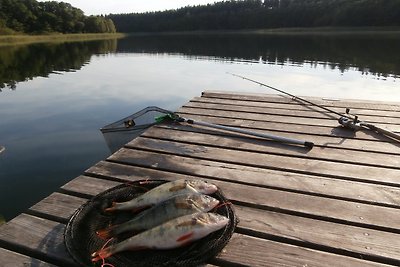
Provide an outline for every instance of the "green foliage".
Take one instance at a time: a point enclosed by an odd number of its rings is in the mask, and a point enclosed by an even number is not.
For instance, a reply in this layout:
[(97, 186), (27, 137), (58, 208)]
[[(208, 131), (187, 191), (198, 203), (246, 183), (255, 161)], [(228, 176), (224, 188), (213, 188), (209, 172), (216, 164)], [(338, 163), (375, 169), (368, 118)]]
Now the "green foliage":
[(35, 0), (0, 0), (0, 34), (9, 34), (13, 32), (26, 33), (46, 33), (50, 32), (71, 33), (80, 33), (84, 32), (89, 33), (107, 33), (116, 32), (114, 24), (110, 19), (102, 17), (94, 17), (97, 22), (87, 26), (86, 22), (93, 19), (84, 15), (83, 11), (67, 3), (54, 1), (42, 2), (38, 2)]
[(111, 39), (92, 42), (51, 43), (39, 44), (35, 44), (24, 46), (5, 46), (0, 48), (0, 74), (0, 92), (6, 87), (12, 90), (16, 89), (17, 82), (30, 80), (38, 76), (47, 77), (49, 74), (60, 71), (73, 71), (78, 70), (86, 63), (87, 63), (94, 54), (102, 54), (116, 51), (117, 43), (117, 39)]
[(335, 26), (400, 26), (400, 0), (394, 0), (279, 0), (229, 0), (201, 6), (186, 7), (175, 10), (170, 10), (162, 12), (135, 13), (129, 14), (113, 14), (109, 16), (114, 22), (118, 31), (123, 32), (150, 32), (173, 31), (216, 30), (231, 30), (254, 29), (288, 27), (312, 27)]

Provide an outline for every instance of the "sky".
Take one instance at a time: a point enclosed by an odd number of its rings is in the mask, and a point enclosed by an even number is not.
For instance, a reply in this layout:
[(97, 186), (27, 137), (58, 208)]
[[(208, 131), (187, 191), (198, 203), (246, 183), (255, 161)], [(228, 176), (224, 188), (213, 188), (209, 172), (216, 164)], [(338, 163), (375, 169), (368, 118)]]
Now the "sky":
[[(210, 3), (218, 2), (220, 0), (151, 0), (65, 0), (61, 1), (59, 0), (55, 0), (58, 2), (65, 2), (69, 3), (73, 6), (78, 8), (84, 11), (85, 15), (99, 15), (103, 14), (106, 15), (112, 13), (131, 13), (151, 11), (161, 11), (169, 9), (175, 9), (186, 6), (198, 5), (202, 5)], [(38, 0), (42, 2), (46, 0), (44, 0)]]

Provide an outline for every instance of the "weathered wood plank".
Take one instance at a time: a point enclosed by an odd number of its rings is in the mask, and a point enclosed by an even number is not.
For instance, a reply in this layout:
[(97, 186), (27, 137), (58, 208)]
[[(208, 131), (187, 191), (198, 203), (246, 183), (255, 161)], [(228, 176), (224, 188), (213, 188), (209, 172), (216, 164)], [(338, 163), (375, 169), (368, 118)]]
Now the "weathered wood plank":
[[(248, 203), (246, 204), (259, 206), (265, 209), (272, 209), (279, 210), (290, 213), (302, 214), (306, 216), (318, 217), (322, 217), (326, 220), (337, 221), (369, 227), (393, 231), (397, 231), (400, 215), (397, 209), (383, 207), (347, 201), (307, 195), (264, 188), (214, 180), (212, 182), (223, 188), (228, 198), (238, 202)], [(132, 153), (126, 150), (121, 150), (109, 158), (128, 163), (135, 158), (134, 154), (140, 153)], [(182, 162), (175, 162), (165, 159), (168, 165), (175, 169), (180, 169), (177, 167)], [(156, 159), (158, 166), (164, 165), (161, 161)], [(193, 179), (193, 177), (187, 175), (186, 179)], [(394, 220), (387, 220), (390, 216)], [(189, 168), (187, 174), (191, 173)], [(198, 163), (196, 167), (201, 167)], [(169, 177), (164, 178), (169, 180)]]
[(119, 184), (118, 182), (104, 180), (100, 183), (92, 183), (93, 181), (92, 179), (84, 177), (86, 178), (81, 180), (75, 179), (74, 179), (69, 182), (61, 187), (62, 190), (73, 190), (83, 195), (92, 196), (96, 195), (100, 192), (113, 187)]
[[(341, 99), (330, 100), (322, 98), (310, 97), (306, 97), (300, 96), (303, 98), (317, 104), (329, 107), (355, 108), (372, 109), (384, 110), (393, 111), (400, 111), (400, 104), (396, 102), (387, 102), (389, 101), (381, 102), (377, 101), (359, 100)], [(245, 93), (247, 94), (223, 92), (211, 91), (206, 91), (202, 93), (202, 97), (215, 98), (238, 100), (247, 101), (269, 102), (282, 103), (291, 103), (295, 104), (300, 102), (286, 96), (274, 94), (253, 94)]]
[[(262, 235), (275, 236), (279, 239), (284, 238), (297, 241), (299, 246), (303, 243), (309, 247), (317, 249), (324, 245), (324, 250), (331, 250), (338, 254), (343, 251), (345, 255), (350, 253), (355, 257), (370, 258), (371, 261), (376, 258), (384, 262), (386, 257), (388, 262), (399, 257), (400, 244), (400, 240), (395, 240), (389, 243), (386, 241), (394, 236), (390, 233), (384, 232), (316, 220), (251, 208), (235, 205), (235, 209), (240, 219), (239, 227), (248, 231), (253, 231)], [(59, 194), (53, 198), (57, 198), (60, 202), (48, 201), (43, 202), (41, 206), (45, 208), (51, 216), (59, 216), (58, 208), (64, 204), (71, 207), (71, 203), (77, 203), (68, 213), (75, 210), (88, 199), (81, 199), (81, 201), (76, 201), (76, 197), (67, 195), (61, 196)], [(97, 179), (93, 183), (101, 183), (101, 180)]]
[(395, 234), (352, 226), (333, 223), (295, 216), (240, 206), (236, 204), (235, 209), (240, 219), (239, 227), (251, 232), (259, 233), (260, 237), (272, 235), (281, 240), (282, 238), (292, 240), (297, 244), (305, 243), (306, 246), (317, 249), (320, 248), (342, 254), (347, 255), (394, 264), (400, 264), (400, 240), (394, 238)]
[(64, 225), (41, 218), (25, 214), (21, 214), (1, 227), (0, 234), (0, 246), (4, 248), (10, 248), (21, 253), (29, 255), (35, 255), (35, 258), (43, 259), (47, 262), (55, 263), (56, 265), (65, 266), (76, 266), (66, 250), (63, 240)]
[[(334, 114), (317, 107), (306, 104), (292, 103), (285, 103), (263, 102), (245, 101), (239, 100), (235, 100), (216, 98), (199, 97), (195, 97), (189, 101), (191, 102), (200, 103), (208, 103), (228, 105), (234, 106), (253, 107), (266, 107), (276, 109), (295, 110), (308, 111), (312, 111), (320, 113)], [(383, 120), (386, 117), (400, 118), (400, 112), (394, 111), (373, 110), (356, 108), (358, 109), (351, 109), (351, 113), (364, 117), (363, 115), (367, 116), (371, 116), (382, 117)], [(336, 112), (345, 114), (345, 108), (339, 107), (327, 107)]]
[(26, 267), (30, 266), (35, 267), (54, 267), (57, 265), (53, 265), (42, 261), (35, 258), (31, 257), (11, 251), (1, 248), (0, 249), (0, 265), (4, 267)]
[[(255, 121), (270, 122), (275, 122), (291, 124), (304, 125), (320, 126), (331, 127), (336, 127), (339, 125), (337, 121), (333, 119), (332, 120), (312, 118), (297, 117), (293, 117), (280, 115), (262, 114), (250, 113), (245, 113), (237, 111), (211, 110), (196, 108), (182, 107), (177, 111), (180, 113), (189, 113), (201, 115), (211, 115), (225, 118), (240, 119), (246, 119)], [(377, 126), (391, 131), (400, 132), (400, 125), (396, 124), (386, 124), (383, 122), (373, 124)]]
[[(88, 198), (92, 197), (106, 190), (121, 184), (121, 182), (111, 181), (110, 181), (82, 175), (72, 180), (68, 183), (61, 187), (64, 190), (77, 193), (79, 194), (83, 194), (87, 195)], [(135, 178), (131, 179), (132, 180), (137, 180), (136, 176)]]
[[(231, 111), (240, 112), (248, 114), (255, 114), (276, 115), (289, 116), (295, 118), (304, 118), (319, 119), (332, 120), (336, 122), (339, 117), (335, 114), (324, 112), (318, 112), (318, 110), (302, 110), (280, 109), (268, 107), (250, 107), (234, 105), (227, 105), (220, 103), (189, 102), (182, 107), (191, 108), (208, 109), (213, 111), (217, 110), (226, 111)], [(395, 124), (400, 125), (400, 118), (392, 117), (386, 117), (384, 118), (372, 115), (363, 115), (361, 119), (366, 122), (373, 123)]]
[[(356, 139), (359, 143), (364, 142), (364, 145), (357, 146), (361, 148), (366, 147), (368, 151), (370, 147), (374, 151), (380, 151), (388, 153), (395, 153), (399, 150), (400, 146), (398, 143), (380, 134), (367, 130), (363, 130), (355, 132), (344, 128), (338, 125), (337, 127), (328, 127), (305, 125), (300, 125), (288, 123), (282, 123), (277, 121), (265, 122), (255, 121), (247, 119), (243, 119), (223, 118), (211, 115), (211, 113), (207, 115), (201, 115), (194, 113), (189, 113), (180, 113), (182, 116), (197, 120), (235, 127), (240, 127), (246, 129), (265, 131), (278, 135), (286, 136), (296, 138), (296, 136), (301, 139), (319, 137), (319, 136), (328, 138), (324, 146), (328, 146), (331, 144), (336, 147), (340, 146), (345, 147), (349, 146), (351, 148), (351, 142)], [(382, 150), (376, 150), (376, 144), (383, 146)]]
[[(55, 192), (30, 208), (29, 210), (32, 211), (57, 217), (64, 221), (68, 220), (73, 214), (76, 210), (80, 206), (87, 202), (87, 199), (77, 197)], [(108, 183), (105, 180), (104, 183)]]
[[(389, 234), (382, 232), (337, 224), (304, 218), (272, 212), (243, 207), (236, 205), (235, 208), (240, 220), (239, 227), (243, 229), (264, 233), (282, 238), (303, 242), (309, 246), (315, 244), (315, 250), (320, 246), (331, 247), (332, 250), (339, 248), (336, 252), (339, 255), (341, 250), (348, 251), (358, 257), (357, 253), (366, 257), (388, 256), (392, 253), (397, 253), (398, 247), (393, 242), (389, 244), (385, 241)], [(51, 216), (59, 216), (58, 208), (64, 203), (68, 206), (75, 202), (76, 204), (73, 210), (77, 209), (81, 203), (88, 200), (76, 201), (76, 197), (65, 195), (63, 196), (58, 196), (59, 204), (52, 201), (45, 201), (41, 206), (46, 206), (45, 210), (47, 210)], [(285, 246), (292, 250), (307, 251), (309, 250), (284, 244), (279, 244), (279, 246)], [(346, 258), (346, 261), (362, 262), (351, 258)], [(98, 183), (102, 183), (100, 179), (92, 180), (93, 184)], [(270, 244), (275, 242), (268, 241), (260, 241), (265, 244)], [(256, 240), (250, 237), (242, 236), (244, 240), (249, 239)], [(88, 185), (80, 176), (79, 180), (83, 181), (83, 184)], [(335, 256), (343, 261), (344, 257)], [(228, 260), (231, 260), (232, 255), (228, 255)], [(252, 253), (247, 248), (246, 253)], [(222, 261), (224, 252), (220, 258)], [(313, 253), (324, 253), (315, 251)], [(265, 257), (264, 251), (261, 255)]]
[[(257, 153), (212, 147), (201, 145), (194, 145), (182, 143), (143, 138), (137, 138), (126, 146), (130, 148), (150, 150), (155, 152), (164, 153), (201, 159), (211, 160), (260, 168), (274, 169), (284, 171), (330, 177), (369, 182), (374, 182), (389, 185), (399, 185), (400, 170), (350, 164), (346, 163), (331, 162), (322, 160), (312, 160), (301, 158), (291, 157), (289, 158), (285, 156), (268, 154)], [(126, 154), (130, 154), (125, 150)]]
[[(185, 142), (200, 145), (215, 146), (223, 148), (233, 148), (252, 152), (285, 155), (313, 159), (320, 159), (338, 162), (343, 162), (360, 165), (364, 164), (372, 166), (383, 167), (400, 168), (400, 155), (391, 155), (380, 153), (374, 153), (362, 151), (348, 150), (344, 151), (341, 149), (322, 147), (318, 147), (318, 142), (311, 150), (298, 146), (290, 146), (266, 140), (254, 138), (241, 138), (237, 135), (232, 135), (228, 137), (205, 133), (199, 131), (195, 131), (193, 127), (189, 128), (184, 126), (175, 126), (174, 129), (166, 127), (152, 128), (146, 131), (142, 136), (170, 141)], [(180, 131), (173, 130), (178, 128)], [(188, 130), (194, 130), (190, 133)]]
[[(386, 206), (400, 207), (400, 188), (346, 181), (320, 177), (316, 177), (298, 174), (288, 173), (277, 171), (238, 166), (230, 164), (218, 165), (213, 166), (211, 162), (177, 157), (171, 159), (181, 162), (180, 168), (175, 171), (184, 173), (184, 170), (190, 169), (192, 173), (211, 178), (215, 177), (221, 180), (236, 182), (257, 186), (293, 191), (301, 193), (305, 193), (346, 200)], [(187, 175), (183, 175), (159, 170), (119, 164), (103, 161), (101, 161), (87, 170), (88, 174), (100, 176), (111, 177), (123, 180), (146, 179), (153, 177), (185, 178)], [(151, 153), (145, 152), (140, 152), (148, 155), (148, 158), (154, 159), (154, 161), (147, 161), (148, 166), (156, 166), (161, 169), (172, 170), (169, 167), (169, 162)], [(138, 160), (137, 164), (143, 164), (142, 160)]]
[[(69, 267), (78, 266), (67, 253), (65, 245), (63, 240), (64, 238), (63, 234), (65, 229), (65, 225), (61, 223), (57, 223), (52, 221), (25, 214), (21, 214), (6, 225), (1, 227), (0, 236), (0, 246), (16, 246), (19, 248), (21, 245), (27, 247), (23, 249), (24, 253), (44, 256), (51, 261), (55, 261), (57, 266), (64, 266)], [(33, 227), (40, 227), (40, 231), (36, 231), (35, 235), (30, 233)], [(40, 260), (32, 259), (34, 264), (40, 264)], [(48, 206), (48, 210), (56, 210)], [(3, 252), (0, 247), (0, 257)], [(56, 216), (57, 212), (49, 215)], [(31, 224), (30, 226), (26, 225), (29, 221)], [(45, 267), (54, 265), (42, 265)], [(19, 265), (8, 265), (13, 267)], [(14, 260), (10, 262), (14, 264)], [(212, 267), (212, 265), (204, 265)], [(36, 266), (43, 266), (41, 265), (33, 265)], [(20, 226), (25, 225), (25, 227)]]
[(317, 267), (336, 266), (340, 267), (347, 266), (358, 267), (369, 266), (388, 266), (381, 264), (362, 260), (318, 251), (306, 248), (299, 247), (267, 240), (242, 235), (238, 234), (234, 234), (232, 238), (221, 254), (219, 255), (219, 259), (225, 259), (230, 260), (238, 264), (257, 267), (266, 266), (270, 267), (275, 266), (284, 266), (291, 267), (296, 266), (301, 267), (310, 266)]

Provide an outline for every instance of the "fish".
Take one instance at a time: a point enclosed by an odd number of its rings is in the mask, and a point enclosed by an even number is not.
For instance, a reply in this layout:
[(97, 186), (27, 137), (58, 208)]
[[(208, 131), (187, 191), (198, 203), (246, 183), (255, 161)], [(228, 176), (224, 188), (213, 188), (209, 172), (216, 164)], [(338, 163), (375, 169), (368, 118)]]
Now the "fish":
[(206, 213), (202, 212), (176, 218), (160, 225), (115, 244), (100, 249), (92, 254), (92, 262), (103, 260), (113, 255), (123, 251), (134, 251), (148, 249), (163, 250), (177, 248), (202, 238), (225, 227), (229, 222), (228, 218), (222, 215), (215, 213)]
[(219, 204), (220, 201), (210, 196), (197, 193), (191, 193), (189, 194), (184, 194), (178, 195), (156, 205), (140, 213), (134, 218), (121, 224), (111, 226), (105, 229), (99, 230), (96, 232), (99, 237), (103, 239), (108, 239), (125, 232), (138, 232), (152, 228), (172, 219), (182, 216), (200, 212), (209, 212)]
[(174, 196), (187, 193), (200, 193), (208, 195), (214, 193), (219, 189), (215, 185), (202, 180), (188, 180), (182, 179), (174, 181), (165, 183), (150, 190), (136, 198), (125, 202), (113, 202), (111, 207), (105, 209), (106, 212), (123, 211), (131, 210), (134, 212), (144, 209), (166, 200)]

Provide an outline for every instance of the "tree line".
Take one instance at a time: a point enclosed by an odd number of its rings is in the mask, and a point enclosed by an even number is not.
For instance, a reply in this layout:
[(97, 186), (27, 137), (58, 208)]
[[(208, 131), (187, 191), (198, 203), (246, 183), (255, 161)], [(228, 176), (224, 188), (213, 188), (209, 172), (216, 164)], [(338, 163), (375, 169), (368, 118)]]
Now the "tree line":
[(400, 26), (400, 0), (394, 0), (278, 0), (231, 0), (218, 2), (212, 4), (196, 6), (189, 6), (179, 9), (156, 12), (121, 14), (111, 14), (107, 17), (113, 20), (119, 32), (152, 32), (175, 31), (216, 30), (231, 30), (297, 27), (356, 26)]
[(46, 77), (53, 73), (74, 71), (78, 70), (88, 62), (89, 62), (93, 55), (98, 54), (103, 54), (115, 52), (117, 48), (117, 39), (111, 39), (92, 42), (79, 42), (57, 43), (35, 44), (27, 46), (5, 46), (0, 49), (0, 92), (5, 88), (15, 90), (17, 83), (29, 80), (39, 76)]
[(43, 2), (39, 2), (35, 0), (0, 0), (0, 34), (24, 33), (35, 34), (55, 32), (64, 33), (113, 33), (117, 31), (113, 22), (110, 18), (106, 18), (102, 16), (85, 16), (83, 11), (67, 3), (53, 1)]

